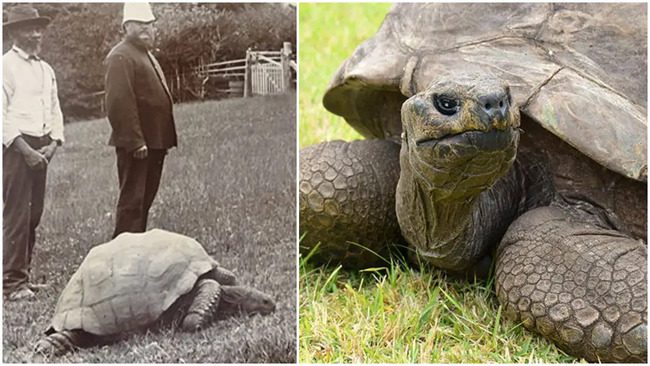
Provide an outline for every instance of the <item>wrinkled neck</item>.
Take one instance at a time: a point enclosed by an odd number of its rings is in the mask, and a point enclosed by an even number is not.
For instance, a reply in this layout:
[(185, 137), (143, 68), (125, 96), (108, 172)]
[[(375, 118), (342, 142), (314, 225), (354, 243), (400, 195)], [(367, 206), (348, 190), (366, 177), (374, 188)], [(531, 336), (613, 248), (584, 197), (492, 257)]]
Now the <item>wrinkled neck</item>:
[(498, 244), (513, 220), (523, 213), (536, 207), (549, 205), (555, 194), (552, 177), (548, 170), (545, 156), (531, 152), (520, 153), (504, 175), (493, 182), (485, 182), (491, 186), (481, 191), (463, 189), (464, 185), (460, 182), (454, 183), (456, 188), (451, 195), (446, 183), (451, 182), (450, 178), (443, 176), (426, 177), (415, 169), (405, 156), (403, 145), (401, 156), (401, 173), (397, 190), (397, 215), (403, 235), (408, 242), (416, 248), (421, 257), (437, 267), (458, 272), (468, 271), (494, 247)]
[(458, 194), (455, 199), (445, 198), (443, 193), (429, 182), (424, 181), (407, 168), (402, 167), (397, 192), (397, 214), (402, 234), (408, 243), (415, 247), (419, 255), (436, 267), (453, 270), (462, 270), (467, 263), (468, 259), (478, 257), (482, 250), (468, 238), (474, 237), (474, 212), (476, 208), (477, 193), (466, 192), (462, 195)]
[(502, 230), (510, 212), (516, 211), (518, 192), (512, 192), (502, 188), (505, 177), (494, 176), (483, 179), (479, 176), (471, 176), (467, 178), (458, 178), (458, 168), (448, 168), (415, 166), (411, 161), (407, 151), (408, 147), (403, 145), (400, 160), (401, 172), (397, 190), (396, 210), (402, 234), (409, 244), (415, 247), (420, 257), (437, 267), (452, 271), (465, 271), (485, 256)]
[(242, 298), (237, 290), (237, 286), (221, 285), (221, 295), (219, 301), (219, 310), (217, 316), (220, 318), (224, 318), (233, 316), (237, 316), (244, 313), (242, 306)]

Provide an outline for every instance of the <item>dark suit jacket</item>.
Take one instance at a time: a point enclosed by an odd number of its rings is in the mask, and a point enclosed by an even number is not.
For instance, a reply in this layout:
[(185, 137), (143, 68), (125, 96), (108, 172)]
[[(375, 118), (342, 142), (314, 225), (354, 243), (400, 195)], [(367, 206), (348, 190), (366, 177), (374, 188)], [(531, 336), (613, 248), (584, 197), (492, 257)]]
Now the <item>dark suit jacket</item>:
[(151, 60), (146, 50), (140, 46), (128, 40), (123, 40), (110, 51), (105, 61), (106, 68), (105, 83), (105, 102), (108, 118), (112, 128), (109, 144), (118, 147), (124, 148), (128, 151), (132, 151), (146, 144), (149, 149), (166, 149), (178, 145), (172, 108), (172, 100), (168, 90), (163, 82), (162, 69), (157, 72), (153, 62), (158, 61)]

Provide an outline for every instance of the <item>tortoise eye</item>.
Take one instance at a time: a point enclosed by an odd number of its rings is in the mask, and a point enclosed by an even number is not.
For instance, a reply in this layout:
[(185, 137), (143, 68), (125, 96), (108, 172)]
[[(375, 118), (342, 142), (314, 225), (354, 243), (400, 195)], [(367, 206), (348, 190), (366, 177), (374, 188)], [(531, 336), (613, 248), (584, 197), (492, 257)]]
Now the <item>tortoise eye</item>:
[(434, 104), (436, 108), (440, 113), (444, 115), (451, 116), (457, 113), (459, 109), (460, 104), (458, 100), (445, 96), (440, 96), (436, 95), (434, 98)]

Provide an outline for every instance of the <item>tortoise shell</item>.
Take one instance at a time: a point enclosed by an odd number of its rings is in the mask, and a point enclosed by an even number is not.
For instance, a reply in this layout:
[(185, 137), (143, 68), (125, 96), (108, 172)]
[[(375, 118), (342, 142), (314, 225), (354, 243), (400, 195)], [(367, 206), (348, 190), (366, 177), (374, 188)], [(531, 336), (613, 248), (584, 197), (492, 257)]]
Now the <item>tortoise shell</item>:
[(79, 329), (97, 335), (110, 335), (139, 329), (155, 322), (180, 296), (189, 292), (194, 286), (198, 278), (218, 265), (197, 241), (188, 237), (158, 229), (154, 229), (145, 233), (124, 233), (109, 242), (92, 248), (78, 269), (73, 275), (61, 294), (57, 304), (51, 326), (55, 331)]
[(582, 153), (609, 169), (638, 181), (647, 181), (647, 93), (646, 89), (647, 69), (647, 9), (644, 3), (632, 4), (549, 4), (535, 3), (475, 4), (403, 3), (393, 7), (375, 36), (364, 42), (340, 68), (329, 86), (323, 101), (326, 108), (339, 115), (366, 137), (398, 140), (401, 132), (400, 108), (403, 101), (422, 90), (440, 77), (448, 77), (458, 71), (481, 74), (490, 73), (507, 82), (522, 113)]

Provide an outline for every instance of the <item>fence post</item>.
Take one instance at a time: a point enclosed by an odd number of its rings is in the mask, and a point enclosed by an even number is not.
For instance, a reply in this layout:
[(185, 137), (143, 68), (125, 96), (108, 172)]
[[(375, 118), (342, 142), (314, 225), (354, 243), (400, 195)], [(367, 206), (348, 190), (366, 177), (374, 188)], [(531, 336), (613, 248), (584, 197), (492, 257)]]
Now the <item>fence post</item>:
[[(207, 79), (202, 79), (201, 82), (201, 86), (199, 91), (200, 99), (203, 100), (206, 93), (205, 86), (206, 81), (207, 83)], [(204, 63), (203, 61), (203, 57), (200, 57), (199, 62), (199, 68), (201, 71), (201, 77), (204, 77), (205, 69)]]
[(290, 60), (290, 56), (292, 52), (291, 47), (291, 42), (283, 42), (283, 47), (281, 51), (282, 78), (283, 82), (282, 91), (285, 92), (289, 89), (291, 83)]
[(251, 82), (251, 50), (249, 47), (246, 51), (245, 71), (244, 82), (244, 91), (243, 95), (245, 98), (250, 96), (252, 93), (251, 94), (252, 89)]
[(175, 79), (175, 85), (172, 85), (172, 92), (176, 91), (176, 97), (179, 103), (183, 101), (181, 96), (180, 89), (181, 82), (178, 68), (176, 67), (175, 66), (174, 70), (176, 78)]

